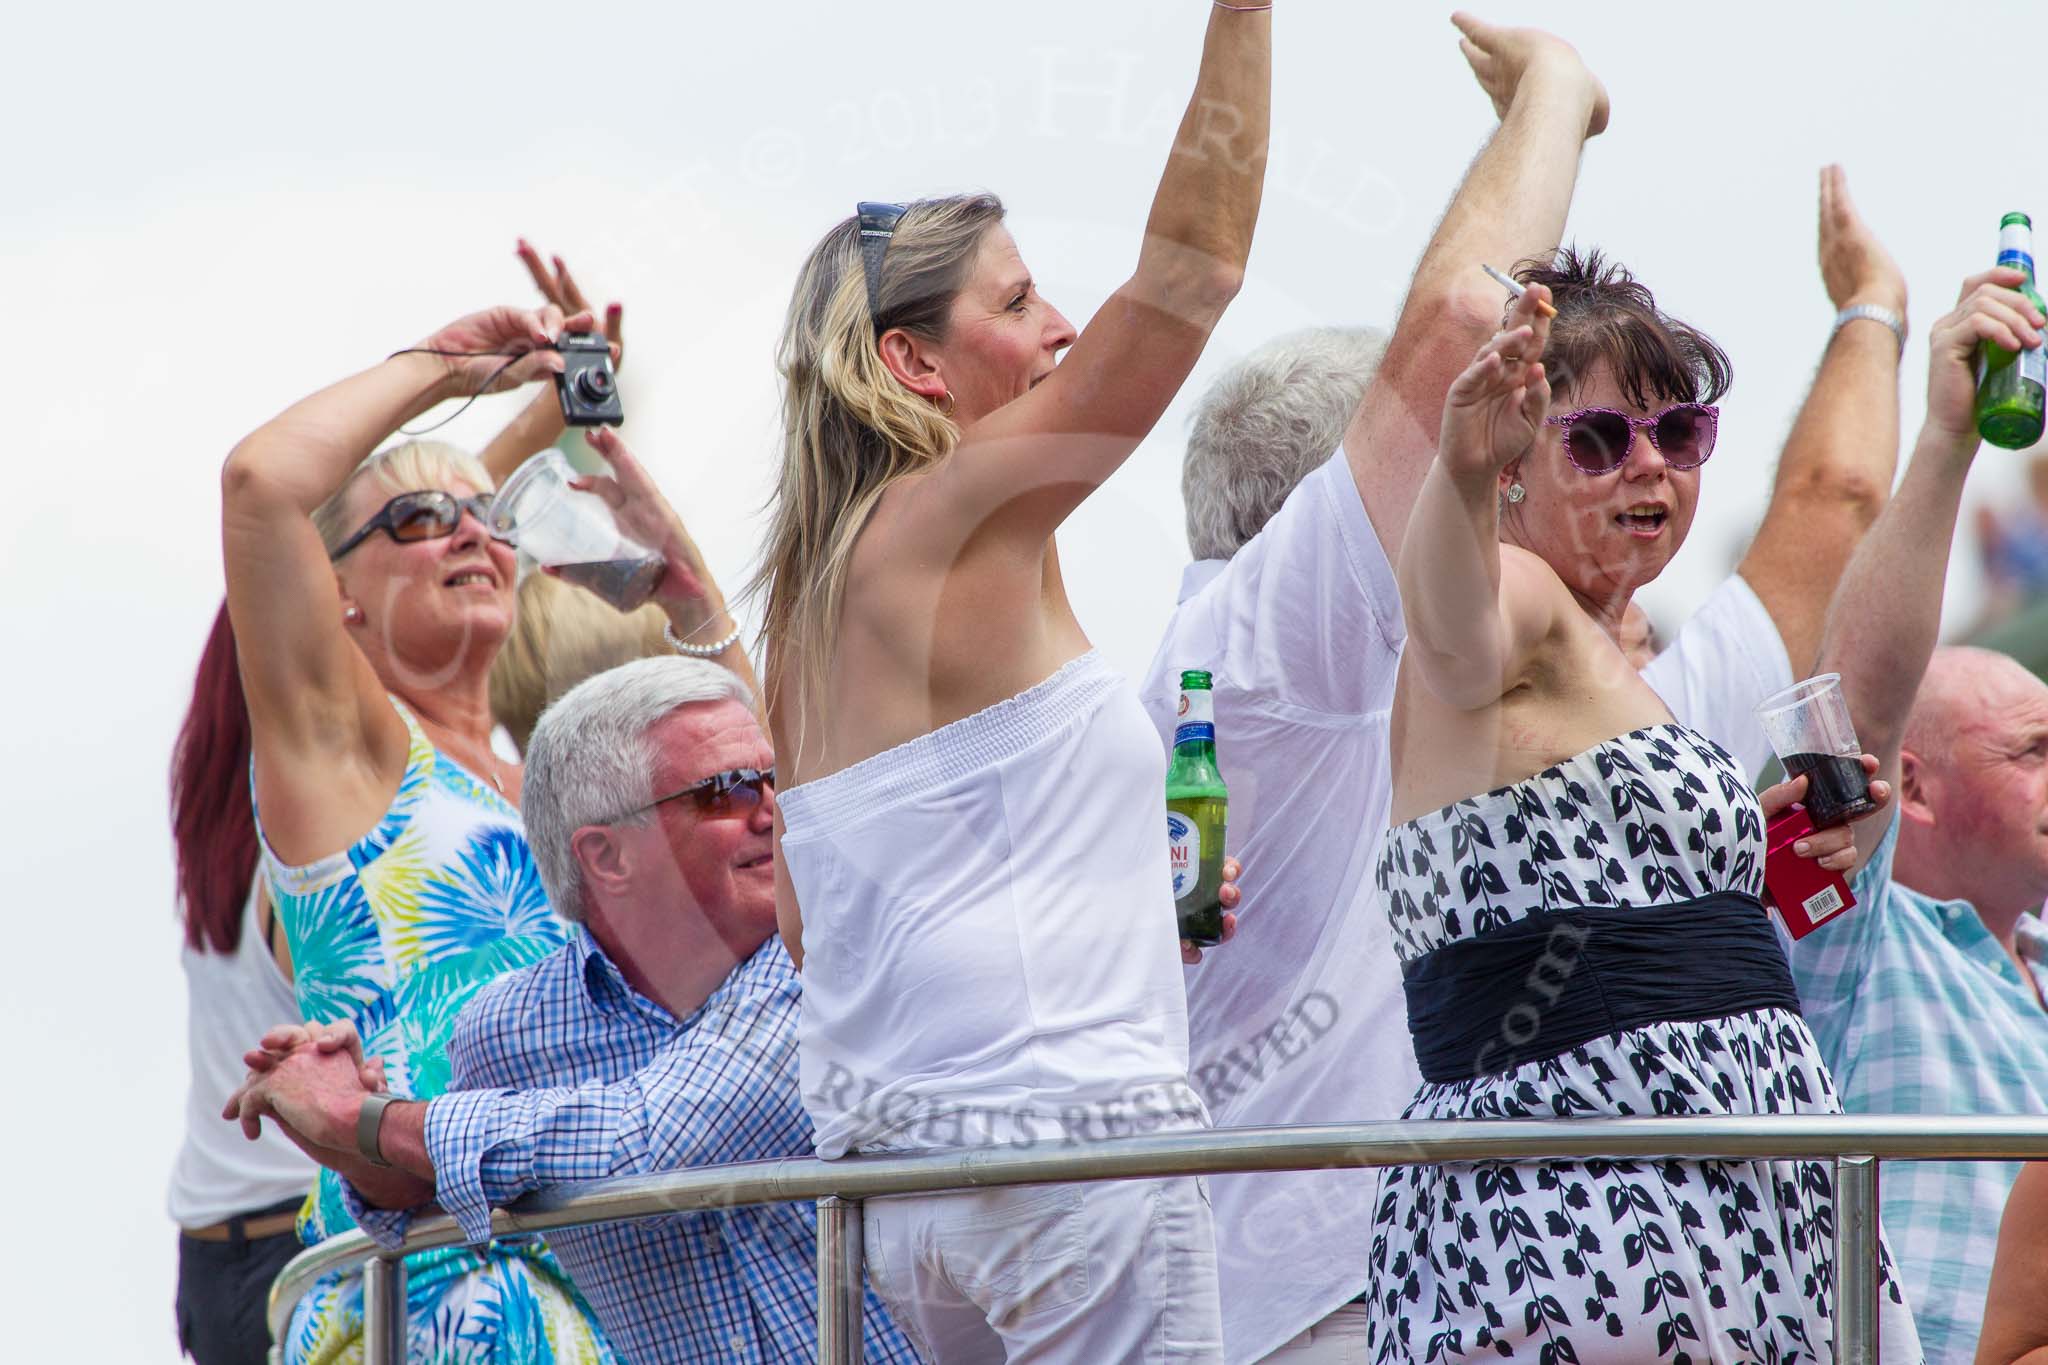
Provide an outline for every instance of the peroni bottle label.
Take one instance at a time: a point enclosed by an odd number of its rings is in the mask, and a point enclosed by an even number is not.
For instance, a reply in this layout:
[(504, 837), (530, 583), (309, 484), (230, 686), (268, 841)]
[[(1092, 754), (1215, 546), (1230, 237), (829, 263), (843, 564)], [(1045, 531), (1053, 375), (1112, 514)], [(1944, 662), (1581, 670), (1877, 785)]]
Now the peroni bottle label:
[(1176, 901), (1183, 900), (1197, 890), (1200, 881), (1202, 841), (1201, 831), (1194, 822), (1181, 812), (1168, 811), (1169, 854), (1173, 895)]

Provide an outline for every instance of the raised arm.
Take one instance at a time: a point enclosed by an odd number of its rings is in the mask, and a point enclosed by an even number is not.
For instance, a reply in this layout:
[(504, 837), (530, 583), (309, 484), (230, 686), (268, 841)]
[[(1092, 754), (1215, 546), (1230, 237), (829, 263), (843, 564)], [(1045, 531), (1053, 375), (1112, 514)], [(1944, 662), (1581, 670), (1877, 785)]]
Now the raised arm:
[[(1927, 418), (1898, 491), (1854, 552), (1829, 612), (1819, 660), (1821, 671), (1838, 671), (1862, 748), (1879, 759), (1879, 776), (1896, 786), (1905, 724), (1937, 639), (1943, 588), (1964, 482), (1980, 443), (1974, 420), (1974, 361), (1978, 344), (1986, 338), (2015, 351), (2040, 346), (2042, 318), (2011, 286), (2023, 278), (2017, 270), (1995, 269), (1966, 280), (1957, 308), (1938, 322), (1931, 333)], [(1866, 861), (1884, 835), (1888, 821), (1866, 821), (1858, 830), (1859, 852)]]
[(1536, 285), (1515, 302), (1506, 329), (1492, 339), (1450, 388), (1445, 404), (1438, 455), (1417, 496), (1397, 570), (1408, 631), (1407, 656), (1415, 662), (1424, 685), (1451, 706), (1473, 710), (1495, 703), (1522, 675), (1537, 645), (1550, 633), (1554, 623), (1553, 594), (1544, 591), (1541, 563), (1518, 549), (1507, 552), (1515, 562), (1506, 565), (1499, 537), (1499, 473), (1533, 444), (1550, 400), (1540, 356), (1547, 341), (1549, 323), (1538, 308), (1550, 298), (1548, 289)]
[[(564, 429), (559, 400), (551, 388), (542, 388), (525, 408), (495, 436), (480, 454), (482, 464), (495, 483), (500, 484), (528, 458), (556, 443)], [(569, 316), (595, 313), (561, 255), (554, 255), (551, 267), (525, 238), (517, 242), (517, 253), (544, 299)], [(608, 304), (603, 315), (603, 332), (611, 346), (614, 367), (623, 365), (623, 305), (615, 301)]]
[[(1852, 554), (1883, 508), (1895, 477), (1899, 440), (1898, 407), (1900, 341), (1884, 323), (1866, 318), (1849, 322), (1832, 331), (1811, 389), (1783, 449), (1768, 510), (1738, 570), (1775, 621), (1796, 676), (1803, 676), (1815, 659), (1830, 601)], [(1907, 302), (1904, 276), (1854, 208), (1841, 168), (1831, 165), (1820, 173), (1819, 260), (1828, 295), (1836, 310), (1869, 304), (1905, 317)]]
[(647, 472), (614, 430), (600, 426), (589, 431), (587, 441), (611, 466), (612, 476), (585, 476), (575, 484), (602, 497), (612, 508), (622, 530), (661, 554), (669, 566), (650, 598), (668, 615), (670, 634), (686, 644), (701, 647), (727, 642), (713, 660), (730, 669), (749, 686), (758, 714), (763, 705), (762, 690), (734, 619), (727, 612), (725, 599), (687, 528)]
[(963, 432), (963, 444), (977, 447), (969, 457), (950, 461), (948, 472), (967, 520), (976, 524), (998, 515), (1027, 536), (1046, 536), (1135, 450), (1178, 392), (1242, 281), (1260, 205), (1267, 157), (1272, 7), (1240, 8), (1220, 0), (1212, 5), (1196, 87), (1181, 122), (1146, 225), (1136, 271), (1102, 306), (1049, 378)]
[(1344, 447), (1369, 516), (1389, 559), (1398, 559), (1418, 490), (1434, 458), (1447, 390), (1499, 324), (1506, 296), (1480, 269), (1481, 262), (1501, 268), (1555, 247), (1562, 238), (1584, 141), (1604, 130), (1608, 115), (1607, 93), (1569, 44), (1538, 30), (1495, 27), (1461, 13), (1453, 16), (1466, 58), (1502, 121), (1466, 174), (1422, 256), (1386, 352), (1347, 430)]
[(536, 312), (500, 308), (468, 316), (419, 344), (423, 350), (497, 353), (476, 358), (402, 353), (302, 400), (238, 443), (223, 467), (223, 545), (229, 610), (237, 638), (257, 769), (264, 782), (335, 782), (328, 794), (334, 807), (349, 806), (348, 781), (403, 764), (404, 732), (372, 669), (346, 637), (337, 607), (335, 577), (310, 515), (391, 431), (448, 397), (515, 386), (560, 367), (560, 356), (546, 347), (564, 322), (553, 307)]

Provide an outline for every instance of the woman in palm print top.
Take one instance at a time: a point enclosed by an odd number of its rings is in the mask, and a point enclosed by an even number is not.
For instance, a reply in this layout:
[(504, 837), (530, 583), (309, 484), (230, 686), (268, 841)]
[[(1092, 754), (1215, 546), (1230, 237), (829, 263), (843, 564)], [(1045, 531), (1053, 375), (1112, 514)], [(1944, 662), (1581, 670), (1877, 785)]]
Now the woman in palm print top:
[[(1627, 274), (1567, 254), (1512, 306), (1506, 325), (1450, 389), (1439, 446), (1399, 557), (1408, 634), (1393, 719), (1394, 813), (1378, 865), (1424, 1082), (1407, 1112), (1429, 1118), (1840, 1112), (1761, 902), (1764, 816), (1739, 767), (1712, 741), (1675, 723), (1614, 640), (1634, 590), (1664, 567), (1689, 526), (1728, 368), (1711, 340), (1666, 316)], [(1824, 1362), (1835, 1358), (1830, 1170), (1816, 1163), (1585, 1162), (1394, 1167), (1383, 1171), (1370, 1249), (1375, 1282), (1370, 1329), (1375, 1360), (1698, 1361)], [(1920, 1359), (1910, 1314), (1887, 1273), (1883, 1338), (1887, 1362)], [(1815, 840), (1831, 866), (1854, 862), (1847, 830)], [(1796, 785), (1765, 794), (1773, 809), (1796, 798)]]
[[(265, 875), (288, 939), (297, 998), (308, 1021), (351, 1020), (395, 1093), (428, 1098), (447, 1086), (446, 1046), (459, 1010), (482, 984), (567, 942), (567, 928), (547, 906), (518, 814), (519, 768), (492, 753), (487, 675), (513, 621), (514, 555), (484, 529), (491, 479), (479, 462), (438, 443), (412, 442), (372, 455), (372, 446), (443, 399), (550, 376), (563, 362), (549, 344), (566, 327), (559, 307), (531, 312), (502, 308), (460, 319), (420, 345), (300, 402), (237, 445), (223, 473), (227, 586), (252, 728), (252, 774)], [(425, 1253), (407, 1260), (411, 1360), (613, 1360), (588, 1312), (545, 1246), (533, 1241)], [(623, 450), (613, 470), (634, 493), (631, 532), (664, 554), (670, 567), (656, 592), (679, 635), (729, 627), (686, 534)], [(360, 1279), (323, 1280), (298, 1306), (286, 1344), (287, 1359), (324, 1362), (360, 1349)], [(300, 1223), (313, 1242), (352, 1226), (335, 1178), (326, 1171)], [(566, 326), (587, 331), (594, 321), (582, 314)]]

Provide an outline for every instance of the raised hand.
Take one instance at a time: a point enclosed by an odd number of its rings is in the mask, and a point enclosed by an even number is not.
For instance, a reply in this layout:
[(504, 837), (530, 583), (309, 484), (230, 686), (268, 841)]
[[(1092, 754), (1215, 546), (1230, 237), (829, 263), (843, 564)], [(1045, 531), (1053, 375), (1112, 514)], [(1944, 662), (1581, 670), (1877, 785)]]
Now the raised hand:
[(564, 361), (553, 348), (557, 335), (566, 330), (590, 330), (596, 323), (588, 312), (565, 318), (561, 309), (550, 303), (534, 311), (501, 306), (474, 313), (450, 323), (417, 344), (416, 349), (435, 353), (447, 372), (450, 391), (464, 395), (507, 390), (564, 370)]
[(589, 444), (608, 461), (613, 475), (583, 475), (572, 482), (574, 487), (595, 494), (608, 504), (622, 532), (662, 555), (668, 564), (665, 573), (651, 597), (668, 611), (679, 636), (708, 623), (723, 611), (723, 602), (695, 544), (681, 520), (650, 476), (614, 430), (600, 426), (585, 433)]
[(1534, 28), (1510, 28), (1486, 23), (1463, 11), (1452, 14), (1452, 21), (1461, 33), (1460, 48), (1481, 87), (1492, 101), (1497, 117), (1504, 118), (1523, 90), (1545, 82), (1574, 91), (1587, 104), (1585, 138), (1596, 136), (1608, 126), (1609, 100), (1603, 84), (1594, 76), (1574, 47), (1556, 36)]
[[(523, 237), (517, 241), (517, 252), (542, 296), (567, 317), (595, 313), (560, 254), (551, 256), (552, 268), (542, 260), (540, 253)], [(623, 357), (623, 304), (614, 300), (606, 305), (602, 331), (611, 345), (613, 366), (620, 367)]]
[(1551, 322), (1539, 308), (1551, 300), (1548, 288), (1538, 284), (1527, 289), (1510, 308), (1504, 329), (1488, 342), (1448, 391), (1439, 441), (1439, 458), (1448, 474), (1461, 486), (1492, 485), (1503, 469), (1531, 449), (1551, 398), (1540, 356), (1546, 345)]
[(1818, 258), (1827, 293), (1837, 310), (1855, 305), (1869, 304), (1884, 307), (1904, 317), (1907, 305), (1907, 290), (1904, 275), (1881, 242), (1862, 219), (1849, 194), (1845, 173), (1839, 165), (1829, 165), (1820, 172)]
[(2017, 288), (2026, 278), (2023, 271), (2008, 267), (1996, 267), (1965, 280), (1956, 309), (1938, 321), (1931, 331), (1926, 427), (1974, 450), (1978, 438), (1975, 422), (1976, 375), (1975, 364), (1978, 343), (1988, 340), (2012, 352), (2038, 348), (2043, 342), (2042, 328), (2048, 321)]

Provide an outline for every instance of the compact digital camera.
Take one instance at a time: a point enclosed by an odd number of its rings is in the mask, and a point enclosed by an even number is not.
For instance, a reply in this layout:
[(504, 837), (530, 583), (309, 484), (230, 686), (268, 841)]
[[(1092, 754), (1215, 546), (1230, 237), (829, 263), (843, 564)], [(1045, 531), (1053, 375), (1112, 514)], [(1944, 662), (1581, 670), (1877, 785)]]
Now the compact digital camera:
[(564, 333), (556, 343), (566, 363), (565, 371), (554, 376), (563, 419), (570, 426), (618, 425), (623, 423), (623, 410), (611, 357), (609, 344), (604, 336), (593, 333)]

